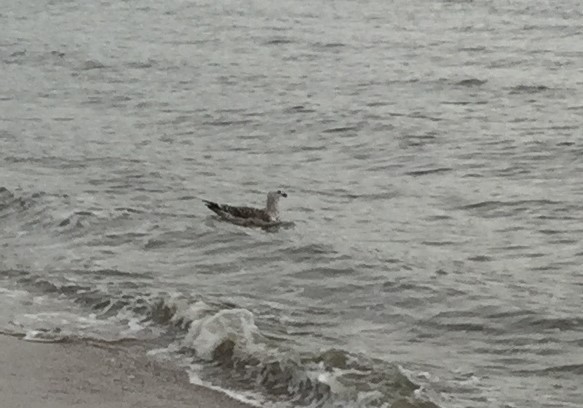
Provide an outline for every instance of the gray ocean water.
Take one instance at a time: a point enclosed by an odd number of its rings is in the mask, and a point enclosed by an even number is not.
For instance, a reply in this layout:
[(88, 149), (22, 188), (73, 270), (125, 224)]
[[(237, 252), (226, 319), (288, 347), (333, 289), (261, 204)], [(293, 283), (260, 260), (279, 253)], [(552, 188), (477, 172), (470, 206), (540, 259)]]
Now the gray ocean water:
[[(4, 1), (0, 11), (0, 330), (38, 341), (90, 338), (111, 341), (134, 339), (151, 343), (152, 353), (176, 361), (197, 381), (247, 396), (266, 406), (363, 407), (421, 406), (429, 400), (440, 407), (581, 407), (583, 403), (583, 244), (583, 134), (583, 9), (579, 1), (379, 1), (121, 1)], [(282, 217), (291, 227), (269, 232), (230, 225), (215, 218), (199, 200), (203, 198), (234, 204), (263, 205), (266, 191), (282, 188), (290, 195), (281, 202)]]

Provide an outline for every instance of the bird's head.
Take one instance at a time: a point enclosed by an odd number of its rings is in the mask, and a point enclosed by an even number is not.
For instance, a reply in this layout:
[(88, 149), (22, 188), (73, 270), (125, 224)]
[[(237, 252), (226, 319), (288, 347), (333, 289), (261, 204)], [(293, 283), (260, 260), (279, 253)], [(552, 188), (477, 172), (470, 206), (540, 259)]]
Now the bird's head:
[(281, 190), (276, 190), (278, 191), (272, 191), (267, 194), (267, 209), (272, 211), (277, 209), (277, 203), (281, 197), (287, 197), (287, 194)]

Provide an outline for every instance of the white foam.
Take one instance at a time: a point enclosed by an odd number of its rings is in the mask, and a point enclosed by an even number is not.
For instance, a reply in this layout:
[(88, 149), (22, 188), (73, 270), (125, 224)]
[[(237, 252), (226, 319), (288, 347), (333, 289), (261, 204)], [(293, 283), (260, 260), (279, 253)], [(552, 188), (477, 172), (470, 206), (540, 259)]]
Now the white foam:
[(207, 388), (221, 393), (243, 403), (256, 407), (262, 407), (264, 408), (275, 407), (275, 405), (267, 402), (255, 395), (250, 393), (237, 392), (220, 387), (204, 381), (199, 377), (197, 373), (200, 369), (200, 365), (192, 364), (188, 372), (190, 383), (199, 386)]
[(231, 340), (240, 348), (244, 348), (249, 345), (253, 344), (253, 338), (258, 332), (252, 313), (245, 309), (228, 309), (192, 322), (187, 335), (184, 341), (186, 345), (193, 348), (199, 357), (208, 361), (212, 360), (215, 349), (222, 343), (227, 340)]
[(167, 302), (170, 304), (176, 306), (176, 311), (172, 317), (171, 321), (175, 323), (180, 320), (188, 322), (191, 322), (199, 320), (208, 314), (212, 309), (211, 307), (204, 302), (200, 300), (194, 303), (189, 303), (186, 301), (178, 299), (171, 299)]
[(22, 339), (30, 342), (35, 342), (52, 343), (59, 342), (66, 338), (67, 335), (58, 331), (52, 330), (29, 330)]
[(31, 295), (27, 292), (22, 290), (10, 289), (0, 287), (0, 295), (4, 298), (20, 299), (25, 298), (30, 296)]

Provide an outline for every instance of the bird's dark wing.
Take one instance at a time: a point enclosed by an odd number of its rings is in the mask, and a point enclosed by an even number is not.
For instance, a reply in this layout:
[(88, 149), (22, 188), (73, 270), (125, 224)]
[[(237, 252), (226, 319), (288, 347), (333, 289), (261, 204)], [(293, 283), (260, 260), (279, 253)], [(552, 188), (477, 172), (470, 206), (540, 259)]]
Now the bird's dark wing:
[(249, 207), (243, 207), (233, 206), (225, 204), (218, 204), (214, 202), (203, 200), (208, 208), (217, 214), (224, 217), (234, 217), (244, 219), (254, 219), (261, 220), (267, 222), (271, 222), (271, 217), (263, 210), (255, 208)]
[(226, 212), (235, 217), (248, 219), (246, 218), (258, 219), (266, 221), (270, 221), (269, 215), (263, 210), (255, 208), (249, 207), (239, 207), (227, 205), (221, 205), (222, 209)]

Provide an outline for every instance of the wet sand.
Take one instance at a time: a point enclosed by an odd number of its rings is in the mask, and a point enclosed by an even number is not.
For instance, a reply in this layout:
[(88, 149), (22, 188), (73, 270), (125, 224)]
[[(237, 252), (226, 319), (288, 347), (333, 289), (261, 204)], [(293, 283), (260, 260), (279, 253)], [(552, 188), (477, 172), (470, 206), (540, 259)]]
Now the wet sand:
[(8, 336), (0, 335), (0, 399), (2, 408), (109, 408), (132, 407), (157, 408), (203, 408), (212, 407), (235, 408), (249, 408), (251, 407), (218, 392), (190, 384), (186, 373), (150, 359), (143, 355), (139, 359), (132, 349), (113, 345), (92, 344), (84, 342), (72, 343), (32, 343)]

